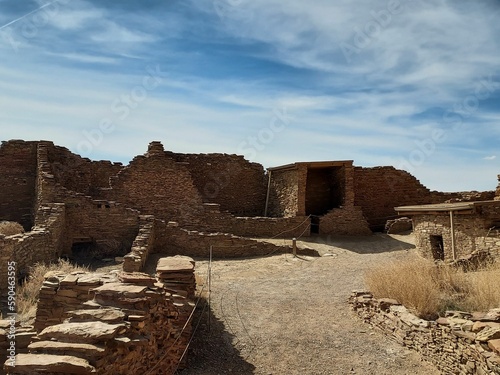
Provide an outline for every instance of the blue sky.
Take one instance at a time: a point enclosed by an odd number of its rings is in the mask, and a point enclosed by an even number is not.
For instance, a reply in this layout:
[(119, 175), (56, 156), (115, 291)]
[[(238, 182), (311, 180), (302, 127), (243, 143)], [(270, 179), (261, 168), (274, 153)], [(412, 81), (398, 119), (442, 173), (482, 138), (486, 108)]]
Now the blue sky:
[(161, 140), (166, 149), (178, 152), (217, 152), (243, 155), (268, 167), (299, 161), (352, 159), (360, 166), (392, 165), (409, 171), (431, 189), (447, 191), (495, 189), (500, 168), (499, 138), (500, 134), (500, 1), (463, 2), (439, 0), (288, 0), (214, 0), (128, 1), (38, 0), (34, 1), (0, 0), (0, 111), (1, 139), (51, 140), (89, 158), (127, 162), (135, 155), (144, 153), (150, 140)]

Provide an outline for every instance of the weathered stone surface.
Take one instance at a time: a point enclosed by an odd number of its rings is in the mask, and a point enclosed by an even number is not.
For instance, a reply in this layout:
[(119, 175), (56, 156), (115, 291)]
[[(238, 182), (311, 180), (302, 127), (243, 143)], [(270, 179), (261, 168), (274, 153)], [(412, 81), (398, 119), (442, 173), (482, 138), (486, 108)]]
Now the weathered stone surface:
[(389, 310), (381, 308), (381, 304), (379, 300), (374, 299), (370, 293), (353, 292), (349, 300), (353, 309), (364, 321), (381, 330), (401, 344), (420, 353), (428, 360), (434, 363), (443, 373), (464, 375), (475, 374), (495, 374), (500, 373), (500, 356), (498, 351), (500, 339), (495, 338), (498, 333), (495, 322), (474, 322), (464, 317), (471, 317), (470, 313), (455, 311), (447, 313), (448, 318), (440, 318), (434, 322), (429, 321), (427, 325), (418, 325), (417, 321), (407, 317), (407, 309), (403, 306), (390, 306)]
[(66, 312), (69, 322), (99, 321), (110, 323), (118, 323), (124, 321), (125, 315), (121, 310), (108, 308), (102, 308), (100, 309), (91, 309), (70, 311)]
[(60, 341), (72, 342), (95, 343), (106, 341), (112, 338), (124, 330), (126, 326), (123, 324), (112, 324), (97, 321), (93, 322), (67, 323), (59, 324), (45, 328), (39, 335), (39, 339), (46, 340), (54, 339)]
[(495, 353), (500, 354), (500, 339), (495, 339), (493, 340), (489, 340), (488, 343), (489, 348), (495, 352)]
[(31, 374), (38, 372), (69, 374), (92, 374), (96, 373), (96, 369), (89, 364), (87, 360), (71, 356), (39, 354), (17, 354), (16, 359), (15, 366), (10, 366), (8, 360), (5, 366), (8, 371), (13, 374)]
[(87, 344), (83, 343), (62, 342), (54, 341), (38, 341), (30, 344), (28, 347), (31, 353), (58, 353), (61, 355), (63, 355), (70, 352), (75, 353), (79, 353), (79, 357), (83, 356), (87, 358), (92, 358), (104, 354), (106, 350), (104, 346), (100, 345)]
[(487, 327), (479, 331), (476, 335), (476, 340), (484, 342), (486, 342), (490, 340), (500, 339), (500, 327)]
[(147, 287), (142, 285), (138, 285), (119, 283), (117, 283), (108, 283), (101, 286), (97, 288), (91, 289), (96, 294), (106, 296), (111, 296), (119, 294), (129, 298), (135, 298), (144, 297)]
[(156, 269), (158, 273), (181, 272), (190, 272), (194, 270), (194, 261), (192, 258), (184, 257), (166, 257), (158, 260)]

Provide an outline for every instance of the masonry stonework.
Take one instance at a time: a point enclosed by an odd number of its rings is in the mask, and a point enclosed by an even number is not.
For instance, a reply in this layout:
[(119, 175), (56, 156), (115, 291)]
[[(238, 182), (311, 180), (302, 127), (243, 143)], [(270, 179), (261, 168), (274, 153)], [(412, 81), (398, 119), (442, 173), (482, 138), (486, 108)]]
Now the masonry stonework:
[(37, 165), (36, 142), (10, 141), (1, 143), (0, 150), (0, 219), (19, 222), (23, 226), (25, 230), (30, 230), (33, 223), (35, 211), (35, 186), (37, 171)]

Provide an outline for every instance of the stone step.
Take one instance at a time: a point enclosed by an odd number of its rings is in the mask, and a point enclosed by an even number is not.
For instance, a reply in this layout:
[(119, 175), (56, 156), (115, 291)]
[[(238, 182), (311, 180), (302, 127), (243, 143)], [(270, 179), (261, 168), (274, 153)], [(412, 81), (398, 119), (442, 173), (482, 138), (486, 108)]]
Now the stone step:
[(80, 322), (99, 321), (107, 323), (119, 323), (123, 322), (125, 318), (125, 314), (121, 310), (112, 308), (101, 308), (99, 309), (91, 309), (77, 310), (69, 311), (65, 313), (69, 322)]
[(74, 342), (96, 344), (94, 343), (104, 342), (126, 331), (126, 324), (110, 324), (98, 321), (92, 322), (68, 323), (59, 324), (47, 327), (38, 335), (39, 339), (44, 340), (55, 340), (63, 342)]
[(74, 343), (51, 341), (40, 341), (31, 343), (28, 347), (30, 353), (43, 354), (48, 354), (67, 355), (81, 358), (89, 360), (91, 362), (95, 361), (104, 354), (106, 350), (104, 346), (81, 343)]
[(96, 370), (95, 367), (91, 366), (87, 360), (73, 356), (44, 354), (17, 354), (15, 358), (15, 363), (12, 363), (9, 359), (5, 364), (5, 368), (8, 374), (44, 374), (48, 373), (53, 374), (95, 374)]

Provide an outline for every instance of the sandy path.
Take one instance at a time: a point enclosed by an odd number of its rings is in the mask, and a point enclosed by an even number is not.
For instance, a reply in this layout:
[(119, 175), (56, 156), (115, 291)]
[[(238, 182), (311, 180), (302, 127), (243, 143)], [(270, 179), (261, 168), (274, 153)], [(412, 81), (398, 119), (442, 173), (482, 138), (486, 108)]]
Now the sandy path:
[[(322, 257), (294, 259), (288, 254), (253, 259), (213, 261), (212, 268), (211, 324), (209, 332), (206, 317), (202, 318), (196, 337), (192, 342), (188, 369), (178, 372), (183, 375), (256, 374), (274, 375), (281, 374), (389, 374), (393, 375), (440, 374), (435, 368), (421, 360), (418, 355), (405, 349), (363, 323), (350, 311), (346, 301), (352, 290), (363, 289), (363, 272), (374, 264), (393, 259), (415, 256), (411, 236), (375, 235), (367, 238), (337, 238), (299, 244), (317, 249)], [(205, 280), (208, 264), (204, 259), (197, 262), (198, 279)]]

